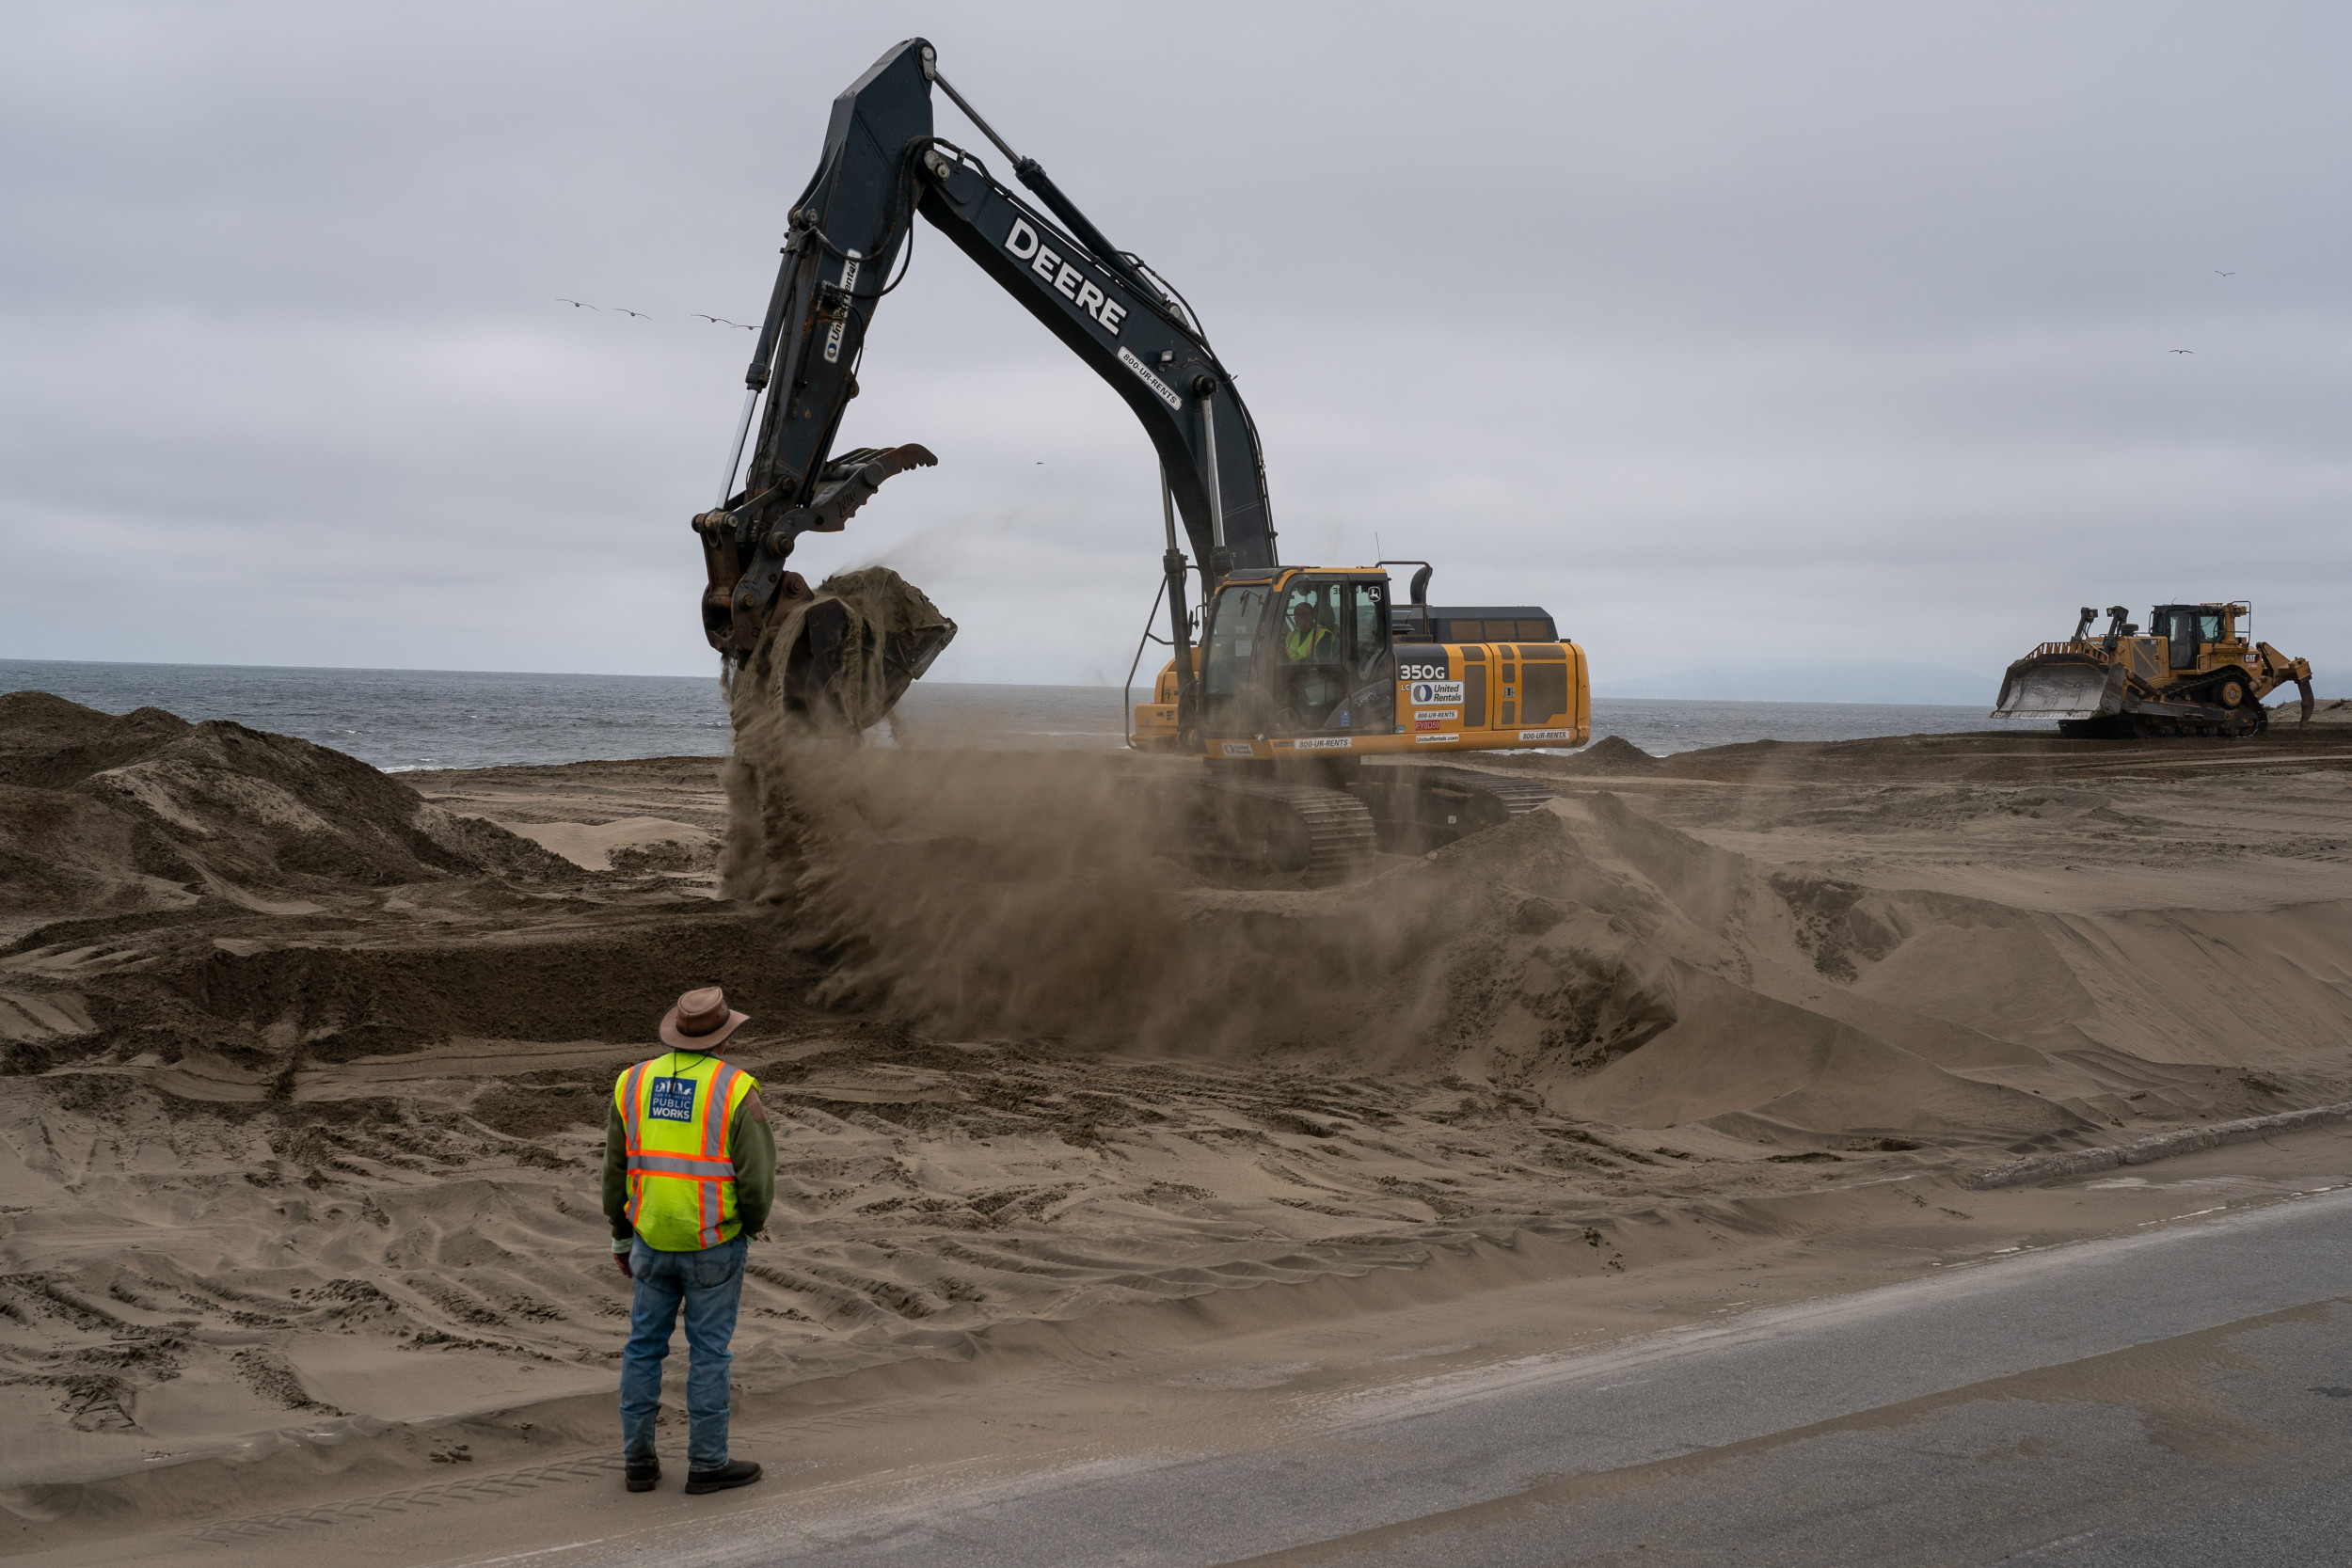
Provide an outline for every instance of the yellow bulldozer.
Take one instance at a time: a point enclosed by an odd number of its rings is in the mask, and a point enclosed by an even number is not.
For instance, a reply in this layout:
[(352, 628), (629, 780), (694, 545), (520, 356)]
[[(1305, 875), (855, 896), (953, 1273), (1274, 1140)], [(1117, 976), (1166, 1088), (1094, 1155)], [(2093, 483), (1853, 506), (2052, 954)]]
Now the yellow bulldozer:
[(2160, 604), (2152, 610), (2147, 633), (2127, 621), (2124, 606), (2107, 608), (2108, 626), (2097, 636), (2090, 630), (2100, 612), (2085, 606), (2073, 635), (2064, 641), (2045, 642), (2008, 668), (1993, 718), (2054, 720), (2062, 735), (2079, 737), (2125, 737), (2156, 736), (2251, 736), (2268, 725), (2262, 698), (2291, 681), (2300, 694), (2300, 721), (2308, 721), (2313, 707), (2311, 665), (2251, 639), (2251, 603)]

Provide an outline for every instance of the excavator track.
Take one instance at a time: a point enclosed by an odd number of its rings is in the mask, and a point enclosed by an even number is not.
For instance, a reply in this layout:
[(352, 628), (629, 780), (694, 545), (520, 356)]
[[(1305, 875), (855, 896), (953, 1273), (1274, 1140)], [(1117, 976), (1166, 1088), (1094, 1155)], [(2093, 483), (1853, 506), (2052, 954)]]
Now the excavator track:
[(1148, 791), (1147, 810), (1158, 823), (1164, 849), (1201, 867), (1293, 887), (1327, 887), (1371, 870), (1375, 852), (1421, 853), (1519, 817), (1555, 797), (1556, 790), (1538, 781), (1442, 765), (1404, 764), (1363, 768), (1342, 785), (1252, 775), (1218, 768), (1181, 784), (1164, 782)]
[(1176, 805), (1183, 825), (1180, 851), (1198, 863), (1257, 877), (1270, 877), (1296, 886), (1328, 886), (1364, 871), (1378, 837), (1372, 813), (1347, 791), (1327, 785), (1279, 779), (1233, 776), (1217, 769), (1187, 785), (1174, 801), (1162, 795), (1163, 804)]
[(1369, 809), (1379, 832), (1381, 848), (1401, 852), (1422, 852), (1522, 816), (1554, 798), (1557, 791), (1537, 781), (1456, 767), (1411, 763), (1390, 767), (1367, 767), (1353, 790)]

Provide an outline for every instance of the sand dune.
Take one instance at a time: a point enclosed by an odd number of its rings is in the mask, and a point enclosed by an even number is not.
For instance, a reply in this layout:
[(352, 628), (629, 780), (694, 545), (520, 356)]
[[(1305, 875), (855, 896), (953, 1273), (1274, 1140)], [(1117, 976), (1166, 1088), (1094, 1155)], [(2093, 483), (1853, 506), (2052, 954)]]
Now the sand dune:
[(20, 692), (0, 697), (0, 931), (13, 936), (42, 916), (160, 911), (219, 901), (265, 913), (312, 913), (303, 894), (413, 882), (440, 876), (524, 875), (545, 870), (545, 856), (485, 822), (442, 814), (376, 769), (326, 748), (219, 721), (194, 725), (152, 707), (116, 719), (40, 693)]

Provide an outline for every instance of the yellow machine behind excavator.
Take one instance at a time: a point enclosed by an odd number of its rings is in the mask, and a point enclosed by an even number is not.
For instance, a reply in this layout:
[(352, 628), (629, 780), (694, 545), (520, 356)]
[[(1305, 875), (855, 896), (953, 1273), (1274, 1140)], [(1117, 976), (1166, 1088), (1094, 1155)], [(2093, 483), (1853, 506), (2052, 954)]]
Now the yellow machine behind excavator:
[(2009, 667), (1993, 718), (2054, 720), (2065, 736), (2090, 737), (2166, 736), (2249, 736), (2265, 729), (2269, 717), (2260, 699), (2290, 682), (2299, 690), (2301, 720), (2308, 721), (2313, 707), (2311, 665), (2251, 639), (2251, 603), (2160, 604), (2152, 610), (2147, 634), (2127, 621), (2124, 606), (2108, 607), (2109, 625), (2102, 635), (2090, 634), (2099, 611), (2084, 606), (2074, 634), (2065, 641), (2046, 642)]

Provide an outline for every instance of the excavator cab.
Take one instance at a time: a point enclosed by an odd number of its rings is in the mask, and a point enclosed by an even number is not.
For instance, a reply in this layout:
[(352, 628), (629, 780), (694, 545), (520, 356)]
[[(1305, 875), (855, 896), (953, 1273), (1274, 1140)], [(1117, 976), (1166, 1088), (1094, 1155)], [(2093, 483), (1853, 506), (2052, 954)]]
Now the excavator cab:
[(1162, 670), (1150, 702), (1135, 706), (1129, 742), (1141, 750), (1199, 753), (1213, 761), (1341, 760), (1381, 754), (1429, 757), (1432, 746), (1460, 752), (1583, 745), (1590, 733), (1589, 687), (1581, 652), (1540, 606), (1447, 607), (1394, 602), (1389, 575), (1375, 568), (1271, 567), (1233, 570), (1209, 600), (1201, 641), (1193, 649), (1196, 696), (1186, 697), (1174, 661)]
[(1212, 601), (1204, 641), (1201, 673), (1201, 720), (1206, 736), (1294, 740), (1314, 741), (1394, 733), (1396, 688), (1389, 613), (1390, 584), (1385, 573), (1305, 571), (1272, 568), (1233, 572)]

